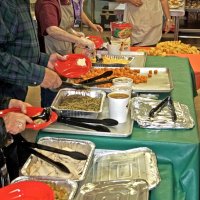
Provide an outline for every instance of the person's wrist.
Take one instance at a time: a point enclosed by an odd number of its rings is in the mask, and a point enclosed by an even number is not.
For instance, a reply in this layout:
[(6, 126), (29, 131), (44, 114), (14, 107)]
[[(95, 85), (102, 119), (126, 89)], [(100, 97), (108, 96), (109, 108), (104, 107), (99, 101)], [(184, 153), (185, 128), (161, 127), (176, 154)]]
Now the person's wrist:
[(167, 18), (166, 21), (168, 22), (172, 22), (174, 21), (170, 18)]

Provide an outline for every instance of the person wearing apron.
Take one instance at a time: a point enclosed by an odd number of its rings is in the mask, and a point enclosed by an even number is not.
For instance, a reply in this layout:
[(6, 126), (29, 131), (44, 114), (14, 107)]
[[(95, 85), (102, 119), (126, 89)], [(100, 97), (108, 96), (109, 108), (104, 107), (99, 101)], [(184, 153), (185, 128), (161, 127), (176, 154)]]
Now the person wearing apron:
[(166, 18), (165, 29), (166, 33), (170, 30), (171, 24), (171, 18), (169, 10), (168, 1), (169, 0), (134, 0), (130, 1), (122, 0), (117, 0), (117, 2), (121, 2), (126, 3), (125, 7), (124, 16), (124, 21), (131, 23), (133, 25), (133, 29), (131, 37), (131, 44), (134, 46), (152, 46), (158, 43), (160, 40), (162, 36), (163, 20), (163, 11)]
[[(36, 13), (36, 17), (38, 24), (38, 28), (39, 38), (44, 38), (44, 43), (45, 48), (42, 48), (42, 40), (40, 39), (41, 50), (49, 54), (53, 52), (56, 52), (62, 55), (64, 55), (72, 53), (72, 43), (86, 47), (93, 50), (95, 47), (94, 43), (85, 37), (83, 33), (73, 30), (74, 21), (78, 18), (77, 12), (79, 16), (79, 21), (82, 17), (82, 0), (51, 0), (47, 1), (41, 0), (37, 0), (35, 8)], [(41, 106), (44, 107), (50, 106), (52, 102), (56, 95), (56, 93), (49, 90), (41, 88)], [(87, 23), (91, 22), (90, 25), (96, 28), (100, 25), (94, 25), (84, 14), (84, 21)], [(79, 12), (77, 7), (77, 6), (79, 6)]]

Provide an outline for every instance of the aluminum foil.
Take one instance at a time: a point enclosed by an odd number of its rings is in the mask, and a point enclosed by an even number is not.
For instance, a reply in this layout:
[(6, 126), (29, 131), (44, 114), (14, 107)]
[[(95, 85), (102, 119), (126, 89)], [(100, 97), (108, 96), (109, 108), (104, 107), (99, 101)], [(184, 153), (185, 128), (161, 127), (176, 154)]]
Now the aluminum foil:
[(117, 181), (113, 181), (94, 183), (88, 183), (82, 186), (78, 195), (76, 199), (79, 200), (92, 200), (96, 199), (101, 200), (107, 200), (105, 199), (112, 200), (116, 200), (120, 199), (120, 200), (124, 199), (129, 200), (148, 200), (149, 193), (147, 181), (139, 179), (138, 180), (134, 180), (130, 181), (131, 180)]
[[(65, 189), (66, 189), (66, 191), (68, 195), (68, 200), (70, 200), (74, 199), (74, 197), (76, 193), (78, 186), (77, 182), (70, 180), (62, 180), (57, 178), (47, 177), (42, 176), (40, 177), (23, 176), (21, 176), (17, 178), (12, 181), (12, 183), (17, 183), (17, 182), (33, 180), (47, 183), (52, 183), (56, 185), (56, 186), (60, 186)], [(61, 200), (60, 198), (59, 200)], [(62, 200), (64, 200), (63, 198)]]
[(148, 184), (149, 189), (152, 189), (156, 187), (160, 181), (159, 171), (158, 171), (156, 155), (153, 151), (145, 147), (131, 149), (124, 151), (115, 151), (104, 153), (97, 154), (94, 159), (93, 165), (92, 178), (91, 182), (111, 181), (115, 180), (119, 181), (128, 180), (141, 179), (145, 180)]
[(24, 165), (21, 170), (22, 175), (27, 176), (51, 176), (64, 179), (68, 179), (76, 181), (80, 181), (84, 179), (87, 173), (89, 167), (92, 161), (93, 156), (95, 148), (95, 146), (92, 142), (84, 140), (77, 140), (62, 138), (42, 137), (37, 143), (42, 144), (58, 148), (67, 150), (68, 149), (73, 150), (84, 153), (84, 154), (88, 156), (88, 160), (77, 160), (67, 156), (46, 151), (40, 150), (40, 152), (53, 159), (56, 161), (62, 162), (69, 169), (71, 173), (66, 173), (62, 172), (55, 167), (48, 163), (33, 155), (30, 156)]
[(136, 97), (132, 99), (131, 114), (131, 118), (135, 120), (142, 127), (146, 128), (163, 129), (189, 129), (194, 127), (194, 122), (190, 114), (189, 110), (187, 106), (178, 102), (174, 102), (175, 111), (177, 116), (177, 118), (176, 122), (173, 122), (169, 108), (167, 106), (165, 107), (154, 117), (153, 118), (149, 117), (149, 113), (151, 109), (157, 106), (160, 102), (160, 100), (158, 100), (147, 98), (140, 97)]
[[(76, 90), (68, 88), (64, 88), (66, 89), (61, 89), (56, 96), (51, 106), (52, 109), (57, 112), (57, 114), (61, 116), (78, 117), (83, 117), (88, 118), (92, 117), (93, 118), (97, 118), (98, 114), (102, 112), (104, 102), (106, 97), (106, 93), (104, 91), (100, 90)], [(76, 95), (89, 96), (95, 98), (101, 98), (101, 102), (100, 109), (97, 111), (87, 111), (77, 110), (59, 109), (58, 105), (59, 106), (63, 100), (67, 95)]]

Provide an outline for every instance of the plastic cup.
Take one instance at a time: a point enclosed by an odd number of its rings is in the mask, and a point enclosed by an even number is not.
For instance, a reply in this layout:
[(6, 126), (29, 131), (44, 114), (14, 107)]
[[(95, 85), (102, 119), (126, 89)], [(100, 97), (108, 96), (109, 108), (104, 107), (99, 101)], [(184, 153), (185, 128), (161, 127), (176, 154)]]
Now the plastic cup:
[(130, 95), (126, 94), (127, 93), (112, 92), (108, 94), (109, 108), (109, 115), (111, 119), (114, 119), (118, 121), (118, 123), (125, 123), (127, 120), (127, 118), (129, 106), (128, 107)]
[(133, 83), (133, 80), (131, 78), (125, 77), (120, 77), (118, 78), (114, 78), (113, 81), (112, 80), (114, 86), (125, 86), (132, 87)]
[(108, 44), (107, 47), (109, 56), (110, 55), (120, 55), (121, 54), (120, 47), (121, 49), (121, 44), (117, 43), (111, 43), (113, 44)]

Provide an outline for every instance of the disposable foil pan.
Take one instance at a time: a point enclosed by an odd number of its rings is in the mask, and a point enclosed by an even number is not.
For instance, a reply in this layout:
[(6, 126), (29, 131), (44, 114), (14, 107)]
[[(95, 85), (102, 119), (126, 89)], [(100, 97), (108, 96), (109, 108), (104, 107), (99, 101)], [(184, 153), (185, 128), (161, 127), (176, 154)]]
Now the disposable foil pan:
[(81, 152), (88, 156), (88, 160), (77, 160), (65, 155), (57, 154), (50, 152), (44, 151), (40, 151), (44, 154), (53, 159), (62, 163), (67, 166), (71, 173), (66, 173), (62, 172), (53, 166), (37, 157), (33, 155), (30, 156), (24, 165), (21, 170), (22, 175), (27, 176), (48, 176), (60, 178), (64, 179), (68, 179), (76, 181), (83, 181), (87, 173), (89, 167), (92, 161), (93, 156), (95, 148), (95, 146), (92, 142), (84, 140), (77, 140), (62, 138), (43, 137), (37, 142), (40, 144), (51, 146), (58, 148), (67, 150), (68, 149), (76, 151)]
[(117, 151), (97, 154), (94, 159), (93, 165), (92, 178), (92, 182), (111, 181), (116, 180), (118, 181), (127, 180), (142, 179), (147, 181), (149, 189), (155, 188), (160, 181), (159, 172), (157, 166), (157, 161), (155, 153), (151, 150), (145, 147), (140, 147), (142, 148), (131, 149), (124, 151)]
[(128, 180), (120, 181), (110, 181), (94, 183), (88, 183), (82, 186), (79, 193), (77, 197), (78, 200), (92, 200), (96, 199), (101, 200), (107, 200), (105, 199), (114, 200), (122, 199), (131, 200), (148, 200), (149, 193), (148, 186), (147, 182), (144, 180), (138, 179), (136, 180), (131, 180), (133, 181)]
[(189, 110), (187, 106), (178, 102), (174, 102), (175, 111), (177, 116), (177, 119), (174, 123), (172, 120), (172, 116), (171, 116), (169, 108), (167, 106), (162, 109), (155, 117), (149, 117), (149, 113), (151, 109), (157, 106), (160, 102), (160, 100), (157, 100), (149, 98), (138, 97), (134, 97), (132, 100), (131, 113), (131, 118), (135, 120), (142, 127), (146, 128), (163, 129), (189, 129), (194, 127), (194, 122), (190, 114)]
[[(56, 96), (51, 106), (51, 108), (55, 111), (56, 111), (59, 116), (80, 117), (91, 118), (89, 117), (96, 118), (97, 118), (98, 114), (102, 112), (103, 106), (105, 100), (106, 94), (104, 91), (100, 90), (76, 90), (68, 88), (63, 88), (65, 89), (61, 89)], [(59, 106), (63, 100), (67, 95), (76, 95), (89, 96), (95, 98), (101, 98), (101, 102), (100, 107), (98, 111), (90, 111), (78, 110), (60, 109)]]
[[(38, 177), (24, 176), (20, 176), (13, 180), (12, 183), (16, 183), (19, 182), (33, 180), (48, 183), (54, 184), (54, 185), (62, 187), (66, 191), (68, 198), (66, 199), (70, 200), (74, 199), (74, 197), (76, 193), (78, 186), (77, 182), (70, 180), (62, 180), (57, 178), (49, 177), (43, 177), (45, 176)], [(57, 199), (60, 198), (55, 195), (55, 200), (65, 200), (63, 199)]]
[[(105, 56), (109, 59), (112, 59), (113, 61), (113, 62), (109, 64), (105, 64), (101, 62), (92, 63), (93, 66), (98, 67), (119, 67), (130, 66), (133, 61), (136, 58), (133, 56), (129, 56), (113, 55), (103, 55)], [(123, 59), (127, 61), (127, 64), (122, 64), (117, 62), (118, 59)]]

